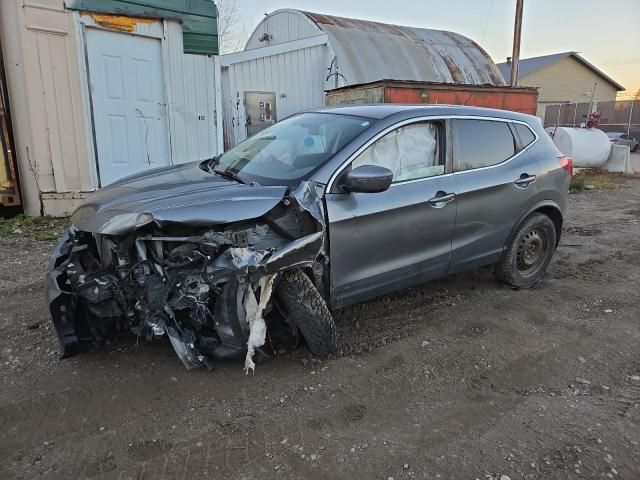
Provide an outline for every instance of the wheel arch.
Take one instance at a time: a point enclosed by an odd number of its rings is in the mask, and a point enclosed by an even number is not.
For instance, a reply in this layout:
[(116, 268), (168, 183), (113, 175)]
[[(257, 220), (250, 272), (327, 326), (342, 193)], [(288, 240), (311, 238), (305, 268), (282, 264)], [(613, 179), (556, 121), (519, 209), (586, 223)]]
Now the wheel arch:
[(557, 248), (559, 244), (562, 233), (563, 221), (563, 215), (559, 208), (551, 205), (546, 205), (548, 206), (543, 206), (534, 211), (542, 213), (548, 216), (553, 222), (555, 226), (556, 234), (556, 243), (555, 247)]
[(556, 232), (556, 243), (555, 247), (557, 248), (561, 238), (564, 219), (561, 207), (555, 202), (548, 200), (536, 204), (517, 220), (509, 236), (509, 240), (512, 238), (514, 233), (522, 222), (533, 213), (541, 213), (549, 217), (554, 224)]

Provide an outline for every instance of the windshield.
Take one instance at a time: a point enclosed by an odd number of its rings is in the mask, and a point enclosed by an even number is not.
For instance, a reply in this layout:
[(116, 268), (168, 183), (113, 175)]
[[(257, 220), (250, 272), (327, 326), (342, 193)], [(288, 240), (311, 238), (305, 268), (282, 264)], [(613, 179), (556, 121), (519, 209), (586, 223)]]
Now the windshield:
[(322, 113), (304, 113), (284, 120), (260, 132), (222, 155), (214, 166), (215, 171), (223, 174), (232, 175), (245, 182), (254, 182), (264, 185), (280, 185), (295, 186), (344, 147), (348, 143), (371, 126), (374, 121), (368, 118)]

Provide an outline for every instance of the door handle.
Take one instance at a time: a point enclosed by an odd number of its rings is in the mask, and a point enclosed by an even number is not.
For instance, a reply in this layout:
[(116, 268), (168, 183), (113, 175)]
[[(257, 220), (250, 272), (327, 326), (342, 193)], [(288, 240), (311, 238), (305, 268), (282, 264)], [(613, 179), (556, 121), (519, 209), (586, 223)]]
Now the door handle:
[(442, 191), (438, 191), (434, 197), (428, 200), (429, 205), (435, 208), (441, 208), (447, 205), (447, 204), (455, 199), (455, 193), (447, 193)]
[(517, 186), (521, 188), (525, 188), (530, 187), (528, 186), (536, 181), (536, 176), (534, 175), (529, 175), (525, 173), (524, 173), (514, 182)]

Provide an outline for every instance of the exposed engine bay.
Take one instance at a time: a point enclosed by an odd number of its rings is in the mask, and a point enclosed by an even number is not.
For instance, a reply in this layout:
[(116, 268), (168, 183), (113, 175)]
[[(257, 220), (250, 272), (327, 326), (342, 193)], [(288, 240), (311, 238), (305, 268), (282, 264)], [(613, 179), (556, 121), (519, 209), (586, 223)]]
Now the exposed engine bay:
[[(148, 340), (166, 336), (187, 369), (204, 366), (211, 369), (216, 359), (244, 359), (247, 372), (255, 369), (255, 355), (266, 357), (295, 348), (308, 329), (308, 317), (293, 314), (301, 308), (310, 308), (321, 299), (324, 277), (324, 221), (321, 207), (310, 185), (303, 184), (260, 218), (219, 225), (194, 225), (187, 222), (161, 222), (151, 214), (131, 216), (128, 226), (121, 222), (116, 228), (103, 228), (101, 232), (83, 230), (80, 225), (72, 226), (54, 252), (49, 270), (47, 290), (51, 312), (60, 340), (62, 357), (72, 355), (84, 345), (99, 345), (119, 330), (128, 330)], [(314, 353), (329, 353), (335, 349), (335, 326), (324, 303), (321, 312), (307, 312), (328, 331), (323, 344), (307, 342)], [(297, 297), (290, 295), (297, 287), (303, 295), (317, 296), (303, 305), (290, 303)], [(82, 215), (72, 218), (82, 224)]]

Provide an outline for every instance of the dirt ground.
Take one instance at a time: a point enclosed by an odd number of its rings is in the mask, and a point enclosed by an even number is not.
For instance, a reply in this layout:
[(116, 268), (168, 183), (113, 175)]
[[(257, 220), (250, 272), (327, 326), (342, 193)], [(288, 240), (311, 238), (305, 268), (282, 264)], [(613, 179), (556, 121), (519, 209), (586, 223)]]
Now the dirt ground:
[(591, 191), (571, 196), (565, 234), (546, 280), (533, 290), (517, 291), (497, 285), (489, 271), (458, 275), (336, 312), (341, 353), (319, 362), (303, 351), (259, 365), (254, 376), (246, 377), (239, 363), (220, 364), (215, 371), (185, 371), (168, 343), (138, 343), (128, 335), (101, 351), (61, 361), (57, 359), (57, 343), (43, 300), (42, 279), (53, 244), (15, 236), (0, 239), (0, 479), (147, 479), (303, 479), (519, 479), (640, 478), (640, 180), (634, 179), (611, 191)]

